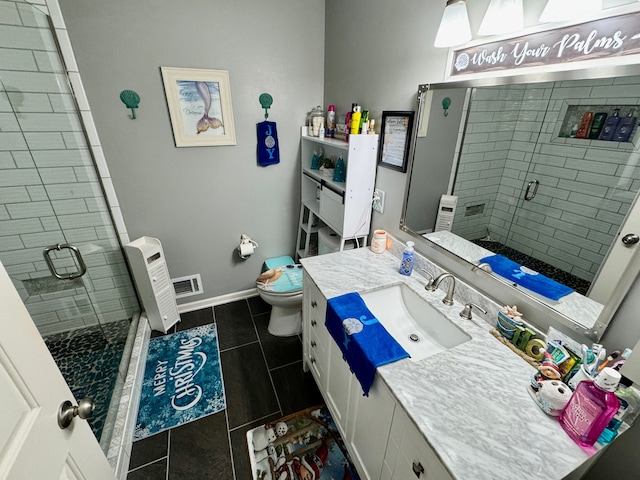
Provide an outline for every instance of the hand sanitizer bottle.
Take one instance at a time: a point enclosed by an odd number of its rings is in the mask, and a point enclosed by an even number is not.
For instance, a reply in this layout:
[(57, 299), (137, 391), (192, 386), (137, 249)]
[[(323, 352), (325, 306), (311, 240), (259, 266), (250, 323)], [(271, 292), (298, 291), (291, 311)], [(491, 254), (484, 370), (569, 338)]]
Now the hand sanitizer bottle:
[(409, 276), (411, 275), (414, 263), (414, 241), (407, 241), (405, 249), (403, 253), (400, 267), (399, 272), (404, 275)]
[(615, 394), (622, 375), (610, 367), (606, 367), (596, 376), (595, 380), (584, 380), (579, 383), (569, 401), (559, 416), (560, 424), (565, 431), (575, 442), (584, 447), (588, 447), (593, 445), (619, 409), (619, 401)]

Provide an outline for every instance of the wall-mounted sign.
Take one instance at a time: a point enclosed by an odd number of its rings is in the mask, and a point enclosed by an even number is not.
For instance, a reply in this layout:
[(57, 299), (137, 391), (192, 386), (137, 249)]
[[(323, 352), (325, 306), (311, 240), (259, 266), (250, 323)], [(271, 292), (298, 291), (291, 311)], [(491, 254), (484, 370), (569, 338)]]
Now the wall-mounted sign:
[(516, 69), (526, 67), (536, 67), (571, 62), (577, 62), (608, 57), (629, 55), (640, 53), (640, 11), (556, 29), (494, 42), (454, 51), (450, 76), (458, 76), (475, 73)]

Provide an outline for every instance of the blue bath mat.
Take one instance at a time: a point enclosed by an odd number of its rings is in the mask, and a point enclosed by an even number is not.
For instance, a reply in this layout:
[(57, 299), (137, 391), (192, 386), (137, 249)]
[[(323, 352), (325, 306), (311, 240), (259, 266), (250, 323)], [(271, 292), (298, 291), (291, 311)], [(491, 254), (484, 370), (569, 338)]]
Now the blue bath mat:
[(134, 437), (135, 441), (223, 410), (226, 405), (215, 323), (152, 339), (149, 345), (137, 422)]

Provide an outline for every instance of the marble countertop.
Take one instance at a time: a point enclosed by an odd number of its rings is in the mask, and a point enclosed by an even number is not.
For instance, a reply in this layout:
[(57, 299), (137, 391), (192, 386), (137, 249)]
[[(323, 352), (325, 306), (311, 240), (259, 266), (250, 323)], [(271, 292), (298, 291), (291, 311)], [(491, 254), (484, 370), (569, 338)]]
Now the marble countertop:
[[(526, 388), (535, 369), (490, 334), (491, 322), (500, 307), (460, 281), (456, 282), (455, 304), (449, 307), (441, 303), (444, 291), (428, 292), (423, 288), (427, 281), (421, 273), (424, 268), (437, 275), (438, 269), (426, 259), (417, 254), (413, 274), (409, 277), (399, 274), (398, 246), (394, 246), (395, 255), (387, 251), (379, 255), (363, 248), (302, 259), (303, 266), (326, 298), (356, 291), (360, 293), (403, 282), (425, 299), (471, 336), (471, 340), (444, 352), (418, 361), (405, 359), (380, 367), (375, 381), (384, 381), (455, 480), (563, 479), (597, 452), (594, 448), (582, 449), (567, 436), (555, 418), (547, 416), (531, 399)], [(481, 304), (489, 313), (481, 319), (474, 308), (474, 320), (466, 320), (458, 315), (468, 301)]]

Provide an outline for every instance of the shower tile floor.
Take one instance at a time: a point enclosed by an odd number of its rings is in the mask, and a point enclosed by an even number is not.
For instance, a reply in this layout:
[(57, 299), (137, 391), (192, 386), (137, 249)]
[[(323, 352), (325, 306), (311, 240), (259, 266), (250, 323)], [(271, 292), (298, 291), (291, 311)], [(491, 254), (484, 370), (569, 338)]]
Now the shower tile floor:
[(78, 400), (88, 396), (94, 400), (96, 407), (88, 421), (97, 439), (101, 437), (118, 373), (119, 366), (130, 325), (130, 319), (117, 322), (83, 328), (63, 333), (50, 335), (43, 339), (74, 396)]
[[(169, 480), (189, 479), (252, 480), (246, 439), (246, 431), (308, 407), (322, 404), (323, 400), (310, 372), (303, 372), (301, 337), (273, 337), (267, 330), (271, 308), (259, 296), (182, 314), (177, 327), (178, 331), (214, 322), (217, 326), (223, 378), (228, 408), (220, 412), (133, 443), (127, 480)], [(163, 335), (155, 331), (152, 336)]]
[(579, 294), (586, 295), (592, 283), (556, 267), (518, 251), (512, 248), (495, 241), (481, 240), (472, 240), (472, 242), (494, 253), (499, 254), (521, 265), (531, 269), (548, 277), (573, 289)]

